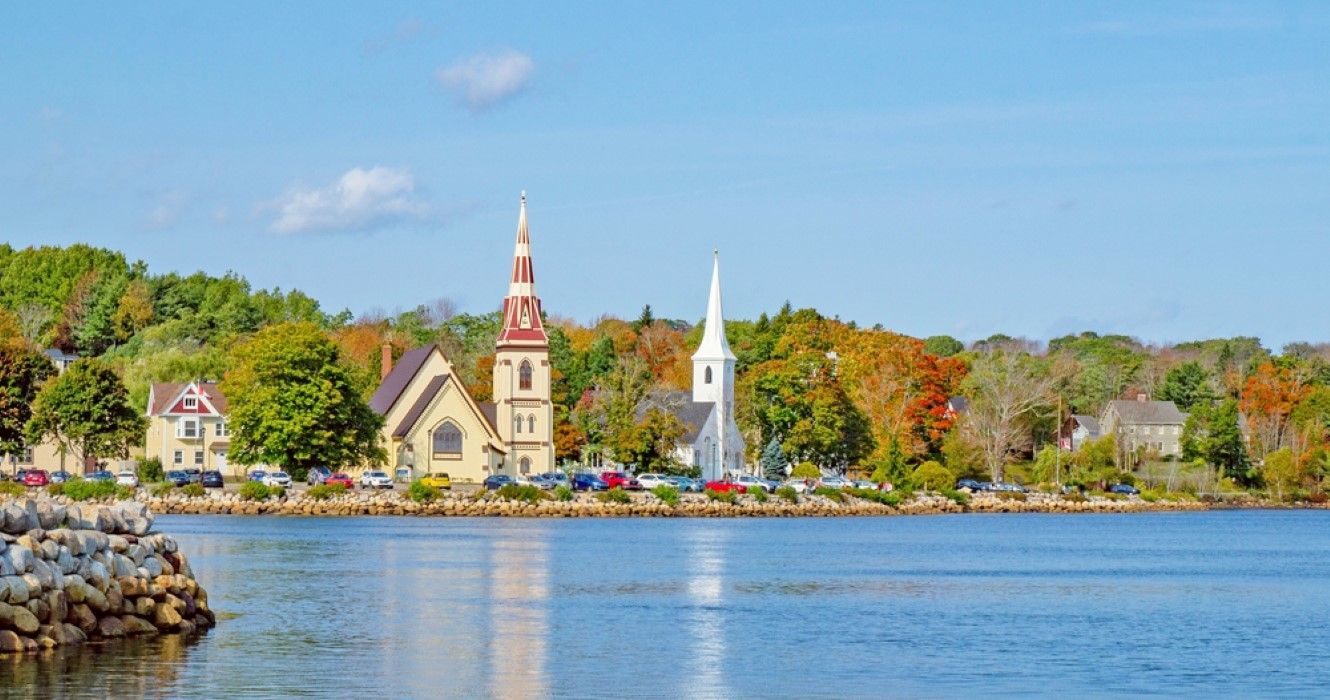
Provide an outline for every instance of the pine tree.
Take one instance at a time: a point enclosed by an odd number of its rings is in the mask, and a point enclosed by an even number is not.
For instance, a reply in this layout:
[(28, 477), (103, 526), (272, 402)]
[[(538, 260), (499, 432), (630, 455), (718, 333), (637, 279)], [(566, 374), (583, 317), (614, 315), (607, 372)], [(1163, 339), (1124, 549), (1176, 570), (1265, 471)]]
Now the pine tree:
[(765, 478), (775, 480), (781, 480), (785, 478), (785, 471), (787, 463), (778, 441), (774, 437), (764, 449), (760, 458), (760, 464)]

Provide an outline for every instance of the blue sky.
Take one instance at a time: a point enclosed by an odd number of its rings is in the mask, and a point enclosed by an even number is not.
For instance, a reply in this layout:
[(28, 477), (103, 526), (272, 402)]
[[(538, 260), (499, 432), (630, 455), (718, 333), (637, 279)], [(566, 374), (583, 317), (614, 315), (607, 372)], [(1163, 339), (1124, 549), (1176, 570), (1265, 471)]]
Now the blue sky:
[(238, 271), (260, 287), (302, 288), (333, 309), (393, 311), (448, 296), (466, 311), (491, 311), (505, 292), (520, 190), (527, 190), (538, 286), (548, 311), (586, 321), (603, 313), (632, 317), (648, 302), (660, 315), (696, 319), (704, 314), (711, 249), (721, 249), (728, 316), (748, 318), (785, 302), (919, 336), (944, 333), (971, 340), (997, 332), (1040, 338), (1089, 329), (1161, 342), (1233, 334), (1258, 335), (1274, 348), (1286, 341), (1330, 339), (1324, 307), (1330, 287), (1330, 5), (1323, 3), (506, 3), (229, 3), (200, 8), (177, 3), (0, 8), (0, 236), (16, 246), (84, 241), (123, 250), (158, 271)]

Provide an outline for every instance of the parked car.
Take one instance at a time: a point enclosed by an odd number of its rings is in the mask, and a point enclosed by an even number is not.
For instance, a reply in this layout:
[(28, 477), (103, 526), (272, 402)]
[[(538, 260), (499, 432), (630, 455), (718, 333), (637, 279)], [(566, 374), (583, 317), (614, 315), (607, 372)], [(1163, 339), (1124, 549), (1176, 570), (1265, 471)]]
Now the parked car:
[(727, 492), (733, 492), (743, 494), (747, 492), (747, 487), (740, 483), (734, 481), (718, 480), (712, 480), (705, 483), (705, 490), (708, 490), (722, 493)]
[(878, 490), (879, 484), (869, 480), (855, 480), (851, 483), (854, 489)]
[(202, 470), (197, 468), (191, 468), (183, 470), (189, 477), (190, 483), (201, 483), (202, 479)]
[(362, 489), (378, 488), (381, 489), (393, 489), (393, 482), (386, 472), (379, 470), (373, 470), (362, 473), (360, 480), (360, 485)]
[(224, 479), (222, 473), (216, 470), (209, 470), (203, 472), (201, 479), (201, 484), (206, 488), (220, 488), (224, 487)]
[(822, 477), (819, 481), (820, 486), (839, 489), (849, 488), (852, 484), (849, 480), (843, 477), (834, 475)]
[(636, 479), (623, 472), (609, 471), (600, 473), (600, 479), (605, 482), (608, 488), (621, 488), (625, 490), (641, 490), (642, 486)]
[(979, 481), (975, 490), (980, 491), (987, 492), (996, 490), (993, 483), (986, 481)]
[(129, 470), (123, 470), (117, 473), (115, 481), (117, 485), (135, 488), (139, 487), (139, 480), (136, 472)]
[(451, 481), (448, 473), (439, 472), (441, 473), (430, 474), (422, 478), (421, 481), (424, 485), (438, 489), (451, 490)]
[(266, 470), (253, 470), (248, 475), (248, 481), (258, 482), (262, 483), (267, 474)]
[(98, 470), (86, 475), (84, 478), (89, 481), (112, 482), (115, 480), (115, 475), (111, 472), (107, 470)]
[(1029, 492), (1027, 488), (1017, 483), (1007, 482), (997, 482), (991, 485), (991, 490), (999, 492), (1009, 492), (1024, 493)]
[(292, 480), (287, 472), (281, 471), (268, 472), (262, 482), (265, 486), (272, 487), (290, 488), (292, 484)]
[(968, 478), (958, 479), (955, 489), (968, 489), (972, 491), (977, 491), (981, 490), (980, 482), (976, 480)]
[(794, 489), (796, 493), (802, 494), (811, 491), (807, 481), (802, 479), (791, 478), (782, 483), (782, 485)]
[(343, 472), (335, 472), (324, 480), (324, 485), (331, 486), (340, 484), (349, 490), (354, 489), (354, 482), (350, 476)]
[(51, 473), (50, 478), (50, 483), (65, 483), (72, 477), (71, 473), (63, 470), (61, 470)]
[(23, 485), (31, 487), (37, 487), (49, 485), (49, 476), (46, 471), (39, 469), (32, 469), (25, 472), (23, 480)]
[(331, 469), (325, 466), (318, 466), (308, 469), (306, 481), (308, 485), (318, 485), (324, 483), (327, 478), (332, 475)]
[(652, 489), (658, 486), (665, 485), (674, 486), (666, 476), (652, 473), (636, 475), (636, 478), (640, 486), (644, 489)]
[(587, 473), (580, 473), (572, 475), (571, 484), (571, 488), (575, 491), (607, 491), (609, 487), (607, 483), (595, 474)]
[(167, 472), (165, 475), (165, 481), (175, 486), (180, 487), (184, 486), (190, 483), (188, 474), (179, 470), (173, 470)]
[(766, 480), (752, 475), (742, 475), (734, 479), (734, 483), (741, 484), (744, 488), (744, 492), (754, 488), (761, 488), (769, 492), (774, 491)]
[(14, 483), (23, 483), (24, 477), (29, 470), (25, 469), (20, 469), (15, 472), (13, 479)]
[(569, 479), (568, 475), (560, 471), (552, 471), (539, 475), (539, 476), (557, 485), (569, 485)]
[(410, 483), (413, 475), (411, 469), (407, 467), (398, 467), (394, 473), (394, 479), (396, 483)]
[(492, 491), (496, 491), (507, 485), (514, 484), (515, 480), (511, 476), (500, 474), (488, 476), (483, 482), (484, 489)]
[(1108, 493), (1130, 495), (1139, 495), (1140, 492), (1138, 488), (1127, 484), (1120, 483), (1109, 486)]

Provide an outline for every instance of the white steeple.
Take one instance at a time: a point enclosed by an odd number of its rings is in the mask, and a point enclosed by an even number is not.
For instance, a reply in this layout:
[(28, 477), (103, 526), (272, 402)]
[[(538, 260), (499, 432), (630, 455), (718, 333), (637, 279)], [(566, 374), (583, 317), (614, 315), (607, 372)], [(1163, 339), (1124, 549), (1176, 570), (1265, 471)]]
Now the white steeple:
[(736, 357), (732, 352), (725, 337), (720, 285), (718, 251), (713, 251), (713, 270), (703, 336), (700, 345), (692, 357), (693, 360), (724, 360), (735, 361)]

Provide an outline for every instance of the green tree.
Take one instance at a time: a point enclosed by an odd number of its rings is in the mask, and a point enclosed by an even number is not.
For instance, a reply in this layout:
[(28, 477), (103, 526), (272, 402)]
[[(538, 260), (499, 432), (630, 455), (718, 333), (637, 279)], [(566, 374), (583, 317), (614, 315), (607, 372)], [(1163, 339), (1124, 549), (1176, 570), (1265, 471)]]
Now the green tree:
[(94, 457), (127, 457), (130, 447), (142, 444), (147, 426), (146, 419), (130, 405), (126, 388), (109, 363), (99, 359), (89, 358), (76, 361), (62, 374), (46, 383), (36, 397), (32, 407), (32, 416), (25, 429), (25, 435), (30, 444), (52, 439), (66, 455), (71, 453), (82, 459)]
[(0, 339), (0, 455), (18, 453), (28, 444), (23, 432), (32, 416), (32, 407), (41, 387), (57, 371), (49, 359), (15, 338)]
[(1236, 399), (1228, 399), (1219, 404), (1214, 411), (1209, 423), (1205, 458), (1210, 464), (1220, 467), (1225, 475), (1244, 482), (1250, 481), (1249, 466), (1245, 443), (1239, 424), (1239, 411)]
[(677, 471), (679, 466), (673, 456), (676, 445), (685, 432), (685, 427), (676, 416), (666, 411), (654, 407), (645, 411), (641, 419), (619, 434), (613, 447), (616, 459), (622, 462), (635, 465), (638, 471), (664, 472), (671, 473)]
[(772, 437), (763, 450), (759, 463), (766, 479), (781, 480), (785, 478), (785, 472), (788, 461), (783, 454), (779, 441)]
[(229, 422), (234, 433), (228, 458), (238, 464), (270, 463), (294, 471), (322, 465), (335, 468), (367, 462), (380, 464), (386, 457), (378, 435), (384, 420), (366, 404), (354, 370), (341, 362), (339, 348), (314, 323), (304, 322), (275, 324), (264, 329), (233, 350), (231, 367), (221, 385), (230, 405)]
[(964, 350), (964, 345), (959, 340), (947, 335), (931, 336), (924, 341), (924, 348), (927, 353), (941, 357), (950, 357), (960, 353)]
[(1189, 361), (1169, 369), (1156, 392), (1157, 400), (1173, 401), (1183, 413), (1189, 411), (1197, 404), (1211, 401), (1216, 397), (1210, 383), (1210, 374), (1199, 362)]
[(1304, 476), (1297, 459), (1287, 447), (1270, 453), (1265, 456), (1260, 471), (1260, 475), (1276, 499), (1282, 500), (1303, 484)]

